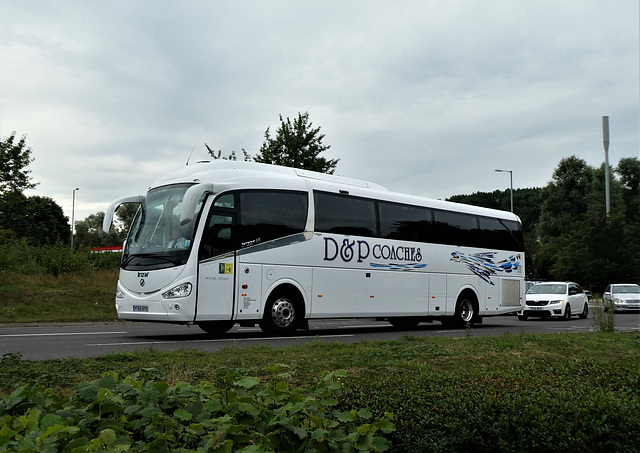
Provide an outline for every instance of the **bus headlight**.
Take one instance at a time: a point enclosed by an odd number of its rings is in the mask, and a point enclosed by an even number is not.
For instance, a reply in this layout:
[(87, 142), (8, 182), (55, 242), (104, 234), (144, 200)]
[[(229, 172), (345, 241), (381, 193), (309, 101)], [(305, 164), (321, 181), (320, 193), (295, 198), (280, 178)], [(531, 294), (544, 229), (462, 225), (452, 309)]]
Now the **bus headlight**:
[(116, 290), (116, 297), (117, 299), (121, 299), (125, 297), (125, 296), (124, 292), (119, 288), (121, 287), (117, 287)]
[(163, 293), (162, 296), (165, 299), (172, 299), (186, 297), (190, 295), (192, 288), (191, 283), (184, 283), (177, 286)]

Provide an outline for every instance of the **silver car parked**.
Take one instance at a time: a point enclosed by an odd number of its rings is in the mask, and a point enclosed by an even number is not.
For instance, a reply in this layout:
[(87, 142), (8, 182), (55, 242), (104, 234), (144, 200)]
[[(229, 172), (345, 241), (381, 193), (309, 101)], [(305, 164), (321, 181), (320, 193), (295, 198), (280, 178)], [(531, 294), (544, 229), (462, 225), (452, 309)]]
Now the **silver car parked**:
[(603, 297), (606, 309), (607, 305), (613, 305), (615, 311), (633, 311), (640, 310), (640, 286), (636, 284), (610, 284), (605, 290)]

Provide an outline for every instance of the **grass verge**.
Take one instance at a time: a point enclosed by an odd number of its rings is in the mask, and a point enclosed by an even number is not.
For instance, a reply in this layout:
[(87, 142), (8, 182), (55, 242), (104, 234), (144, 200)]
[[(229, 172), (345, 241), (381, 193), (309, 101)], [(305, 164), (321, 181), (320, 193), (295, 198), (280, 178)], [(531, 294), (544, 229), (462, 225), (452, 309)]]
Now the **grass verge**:
[(109, 321), (118, 319), (114, 304), (115, 292), (119, 268), (96, 270), (84, 273), (72, 273), (55, 275), (43, 273), (37, 274), (27, 274), (9, 271), (0, 272), (0, 318), (4, 323), (21, 322), (70, 322), (93, 321)]
[(225, 376), (232, 372), (269, 381), (272, 367), (287, 371), (287, 384), (310, 393), (323, 371), (346, 369), (343, 393), (339, 400), (340, 410), (367, 409), (377, 416), (393, 412), (396, 429), (390, 436), (392, 451), (636, 451), (640, 448), (640, 336), (636, 333), (553, 334), (551, 335), (503, 335), (494, 337), (438, 338), (403, 337), (398, 341), (345, 344), (317, 341), (293, 348), (251, 347), (234, 347), (212, 353), (190, 350), (162, 353), (151, 349), (138, 353), (115, 354), (97, 358), (28, 362), (15, 355), (5, 355), (0, 361), (0, 393), (7, 394), (20, 385), (42, 385), (68, 397), (74, 396), (79, 382), (97, 379), (106, 372), (115, 372), (120, 376), (133, 375), (142, 371), (173, 386), (181, 382), (196, 384), (204, 380), (223, 387)]

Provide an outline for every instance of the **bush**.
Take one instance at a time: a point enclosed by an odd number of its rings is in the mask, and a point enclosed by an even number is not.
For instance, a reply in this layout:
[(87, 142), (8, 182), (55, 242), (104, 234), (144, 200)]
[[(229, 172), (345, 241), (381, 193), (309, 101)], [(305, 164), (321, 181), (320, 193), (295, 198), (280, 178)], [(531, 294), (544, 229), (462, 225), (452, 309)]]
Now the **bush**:
[(121, 259), (121, 253), (93, 253), (88, 250), (73, 251), (67, 246), (60, 245), (56, 246), (31, 246), (25, 240), (6, 243), (0, 245), (0, 271), (10, 271), (30, 275), (48, 274), (55, 276), (72, 273), (82, 273), (106, 269), (117, 269)]
[(80, 383), (76, 399), (65, 399), (41, 388), (22, 387), (0, 401), (0, 451), (155, 451), (266, 452), (270, 451), (309, 452), (334, 451), (386, 451), (390, 445), (384, 436), (394, 429), (388, 414), (374, 419), (368, 410), (337, 411), (337, 394), (341, 393), (344, 371), (328, 372), (308, 397), (300, 389), (290, 390), (284, 373), (261, 385), (260, 379), (230, 373), (224, 378), (228, 388), (220, 390), (208, 382), (193, 385), (182, 382), (174, 386), (152, 378), (153, 370), (146, 370), (136, 376), (120, 380), (115, 372), (105, 373), (98, 381)]
[(368, 407), (374, 414), (383, 409), (395, 414), (396, 430), (390, 438), (396, 452), (441, 452), (462, 451), (485, 452), (636, 452), (640, 445), (640, 365), (636, 362), (629, 362), (618, 367), (594, 369), (588, 365), (557, 367), (547, 367), (536, 364), (521, 369), (489, 374), (477, 372), (462, 376), (423, 373), (416, 375), (405, 374), (393, 375), (382, 381), (356, 383), (344, 407)]

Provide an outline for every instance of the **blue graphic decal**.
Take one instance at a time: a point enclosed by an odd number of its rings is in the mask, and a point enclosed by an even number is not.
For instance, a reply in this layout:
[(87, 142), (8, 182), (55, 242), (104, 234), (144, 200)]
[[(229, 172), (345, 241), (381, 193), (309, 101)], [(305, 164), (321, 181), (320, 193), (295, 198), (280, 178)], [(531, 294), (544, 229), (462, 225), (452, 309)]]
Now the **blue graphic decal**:
[(508, 258), (494, 263), (494, 258), (498, 252), (485, 252), (468, 255), (456, 251), (451, 253), (451, 261), (460, 262), (466, 265), (469, 270), (491, 285), (495, 285), (490, 278), (498, 273), (511, 273), (519, 268), (521, 261), (521, 254), (512, 255)]
[(383, 269), (400, 270), (408, 270), (425, 268), (428, 264), (412, 263), (406, 264), (392, 263), (386, 264), (370, 263), (371, 267), (380, 269), (385, 268)]

